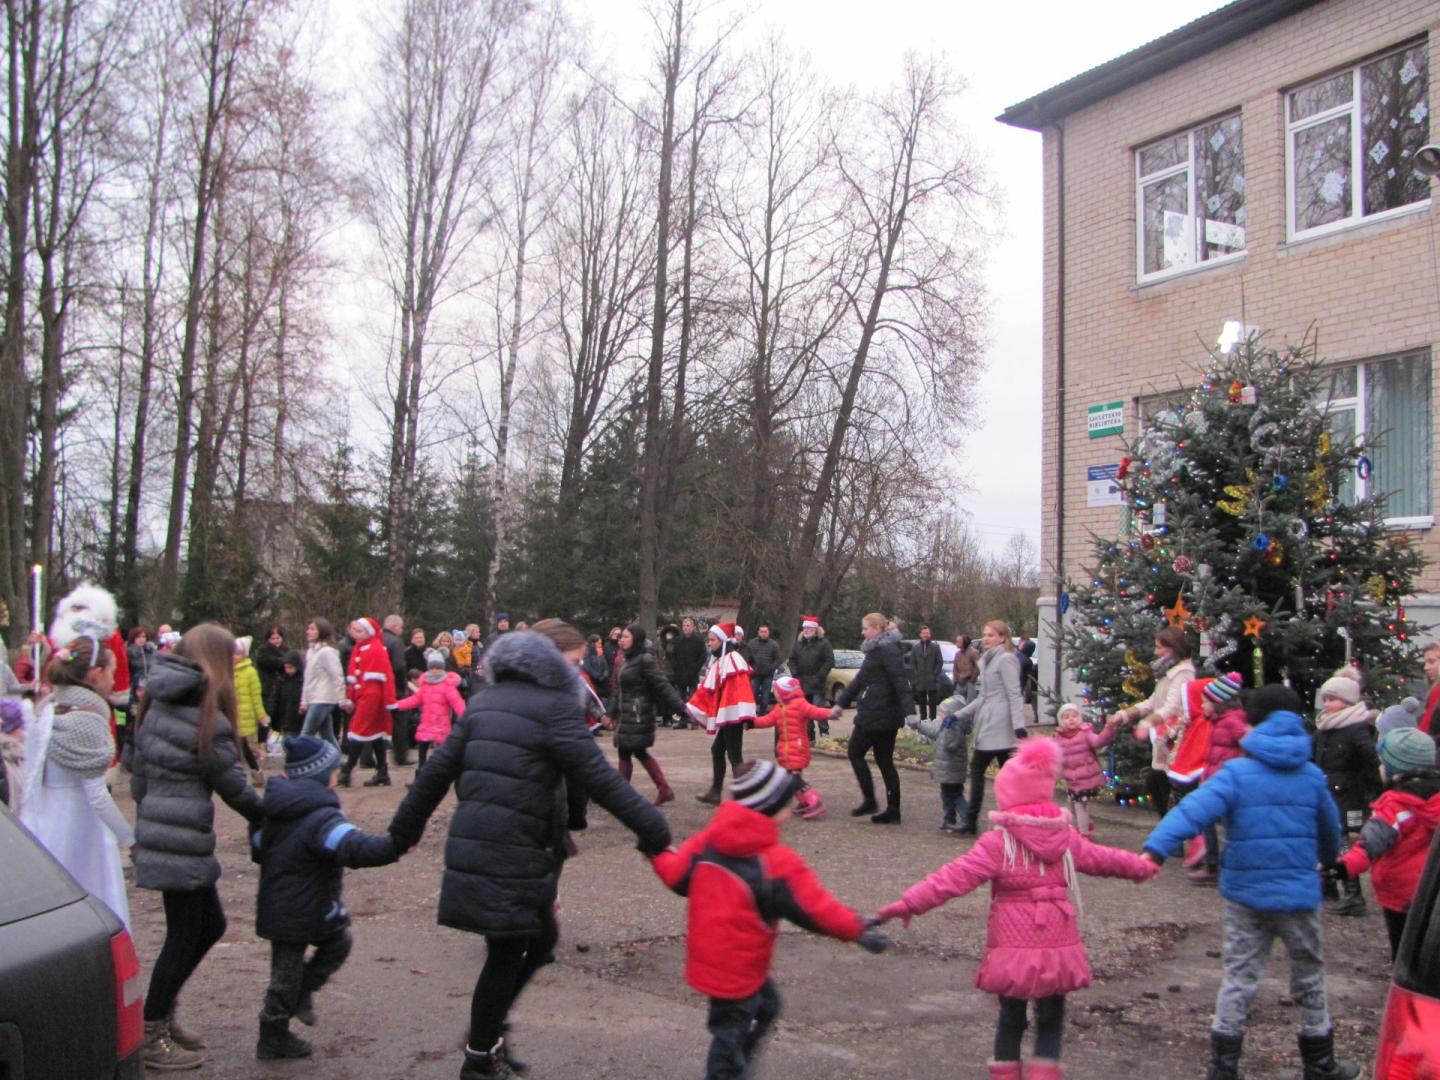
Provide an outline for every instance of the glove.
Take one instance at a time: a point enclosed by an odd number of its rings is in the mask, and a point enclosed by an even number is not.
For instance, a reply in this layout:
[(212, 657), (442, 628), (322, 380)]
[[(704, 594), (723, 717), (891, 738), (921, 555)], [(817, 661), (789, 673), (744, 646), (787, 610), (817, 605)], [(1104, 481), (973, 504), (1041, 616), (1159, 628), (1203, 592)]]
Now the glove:
[(417, 840), (413, 840), (401, 834), (398, 830), (391, 828), (389, 834), (394, 846), (397, 859), (402, 856), (415, 846)]
[(1029, 737), (1028, 735), (1028, 731), (1024, 726), (1014, 731), (1015, 738), (1018, 740), (1023, 740)]
[(958, 717), (954, 714), (947, 714), (942, 723), (942, 727), (946, 729), (954, 729), (958, 723)]
[(904, 901), (896, 901), (878, 910), (873, 921), (876, 926), (895, 919), (900, 919), (903, 926), (908, 927), (912, 918), (913, 914)]
[(857, 939), (857, 943), (868, 952), (875, 954), (883, 953), (890, 945), (889, 939), (873, 927), (867, 927)]
[(1325, 866), (1324, 873), (1327, 878), (1334, 881), (1341, 882), (1349, 881), (1351, 877), (1348, 867), (1343, 861), (1337, 860)]
[(904, 725), (908, 728), (913, 729), (917, 729), (920, 721), (919, 717), (915, 714), (911, 714), (904, 719)]

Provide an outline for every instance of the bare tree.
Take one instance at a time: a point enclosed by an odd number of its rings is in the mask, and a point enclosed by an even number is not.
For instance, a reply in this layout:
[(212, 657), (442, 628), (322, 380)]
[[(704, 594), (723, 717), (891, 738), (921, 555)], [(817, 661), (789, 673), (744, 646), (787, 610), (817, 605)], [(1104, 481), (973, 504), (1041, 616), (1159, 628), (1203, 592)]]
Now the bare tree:
[(391, 381), (389, 468), (385, 529), (388, 541), (387, 588), (392, 603), (401, 599), (412, 494), (417, 462), (426, 353), (438, 308), (466, 283), (457, 280), (457, 270), (493, 213), (485, 196), (486, 167), (506, 101), (499, 76), (509, 38), (524, 12), (519, 0), (406, 0), (398, 23), (385, 34), (377, 83), (381, 96), (376, 124), (366, 212), (378, 236), (399, 326)]

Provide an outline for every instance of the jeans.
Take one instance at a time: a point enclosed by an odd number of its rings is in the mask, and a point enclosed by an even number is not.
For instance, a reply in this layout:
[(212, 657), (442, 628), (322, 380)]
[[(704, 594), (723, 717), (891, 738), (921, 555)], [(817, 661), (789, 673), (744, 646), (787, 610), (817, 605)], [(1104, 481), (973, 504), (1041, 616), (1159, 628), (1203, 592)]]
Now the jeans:
[[(998, 1062), (1020, 1061), (1023, 1036), (1028, 1026), (1027, 1013), (1029, 1003), (1025, 1000), (1000, 995), (1000, 1009), (993, 1049), (993, 1059)], [(1065, 995), (1056, 995), (1035, 1000), (1036, 1030), (1034, 1058), (1058, 1061), (1060, 1057), (1064, 1024)]]
[(558, 938), (558, 928), (552, 906), (546, 905), (540, 912), (541, 928), (536, 934), (501, 937), (486, 935), (487, 957), (477, 982), (472, 999), (469, 1039), (469, 1048), (488, 1052), (502, 1037), (508, 1012), (536, 971), (554, 960), (554, 948)]
[(339, 744), (336, 735), (334, 720), (335, 705), (328, 703), (309, 704), (304, 717), (302, 735), (307, 736), (317, 735), (338, 748)]
[[(823, 693), (818, 692), (809, 696), (809, 703), (816, 706), (829, 709), (830, 705)], [(813, 747), (817, 736), (816, 721), (807, 721), (807, 740)], [(829, 720), (820, 720), (818, 730), (820, 735), (829, 736)]]
[(752, 689), (756, 704), (757, 715), (764, 715), (771, 708), (771, 689), (774, 677), (773, 675), (760, 675), (752, 674), (751, 679)]
[(165, 936), (152, 973), (144, 1007), (144, 1018), (147, 1022), (165, 1019), (171, 1014), (180, 991), (213, 945), (223, 936), (227, 924), (217, 889), (212, 885), (204, 889), (162, 892), (166, 923)]
[(964, 783), (940, 783), (940, 793), (944, 824), (953, 824), (962, 822), (968, 818), (968, 807), (964, 794)]
[(887, 808), (900, 808), (900, 781), (898, 772), (893, 763), (893, 753), (898, 729), (892, 728), (881, 731), (872, 731), (857, 727), (852, 732), (849, 743), (848, 756), (864, 799), (866, 803), (875, 803), (875, 793), (870, 770), (864, 756), (873, 749), (875, 763), (881, 774), (886, 790)]
[(743, 1076), (761, 1040), (767, 1035), (781, 1011), (781, 999), (773, 979), (767, 978), (761, 988), (748, 998), (737, 1000), (710, 998), (707, 1027), (712, 1036), (706, 1064), (706, 1080), (738, 1080)]
[(353, 940), (348, 929), (343, 929), (312, 943), (315, 950), (311, 958), (306, 960), (308, 944), (271, 941), (271, 974), (261, 1015), (261, 1022), (287, 1020), (294, 1016), (302, 1002), (326, 983), (342, 966), (351, 952)]
[(1211, 1028), (1220, 1035), (1242, 1036), (1250, 1008), (1259, 987), (1276, 936), (1283, 940), (1290, 957), (1290, 994), (1300, 1014), (1302, 1036), (1320, 1036), (1332, 1031), (1326, 991), (1321, 920), (1318, 911), (1270, 911), (1254, 909), (1227, 899), (1225, 905), (1224, 969)]
[(743, 745), (744, 725), (740, 723), (733, 723), (720, 727), (716, 732), (711, 746), (712, 768), (712, 788), (716, 791), (720, 790), (724, 780), (726, 759), (730, 761), (732, 777), (737, 769), (743, 764)]
[(991, 762), (998, 762), (1002, 765), (1016, 752), (1014, 747), (997, 750), (983, 750), (977, 749), (972, 752), (970, 763), (970, 792), (967, 824), (973, 828), (977, 826), (985, 791), (985, 774)]

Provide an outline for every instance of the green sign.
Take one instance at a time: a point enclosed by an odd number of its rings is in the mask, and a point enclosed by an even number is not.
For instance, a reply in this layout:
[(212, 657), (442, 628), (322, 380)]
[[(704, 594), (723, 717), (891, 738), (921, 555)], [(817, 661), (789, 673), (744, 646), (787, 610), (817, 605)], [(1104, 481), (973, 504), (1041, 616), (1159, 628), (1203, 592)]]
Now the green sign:
[(1124, 429), (1124, 405), (1122, 400), (1110, 403), (1090, 406), (1087, 409), (1087, 429), (1090, 438), (1122, 434)]

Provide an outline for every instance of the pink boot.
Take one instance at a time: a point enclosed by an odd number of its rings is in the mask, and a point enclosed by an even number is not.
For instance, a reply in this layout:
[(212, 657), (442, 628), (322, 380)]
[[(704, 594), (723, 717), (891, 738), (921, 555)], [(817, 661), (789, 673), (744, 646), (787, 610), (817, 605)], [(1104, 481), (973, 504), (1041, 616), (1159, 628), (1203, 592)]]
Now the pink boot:
[(987, 1063), (989, 1080), (1022, 1080), (1021, 1062), (1017, 1061), (996, 1061), (992, 1060)]
[(824, 815), (826, 809), (818, 793), (813, 787), (803, 792), (797, 797), (797, 801), (804, 799), (800, 809), (800, 816), (806, 820), (815, 820)]
[(1024, 1080), (1063, 1080), (1063, 1071), (1059, 1060), (1037, 1059), (1030, 1059), (1024, 1065)]

